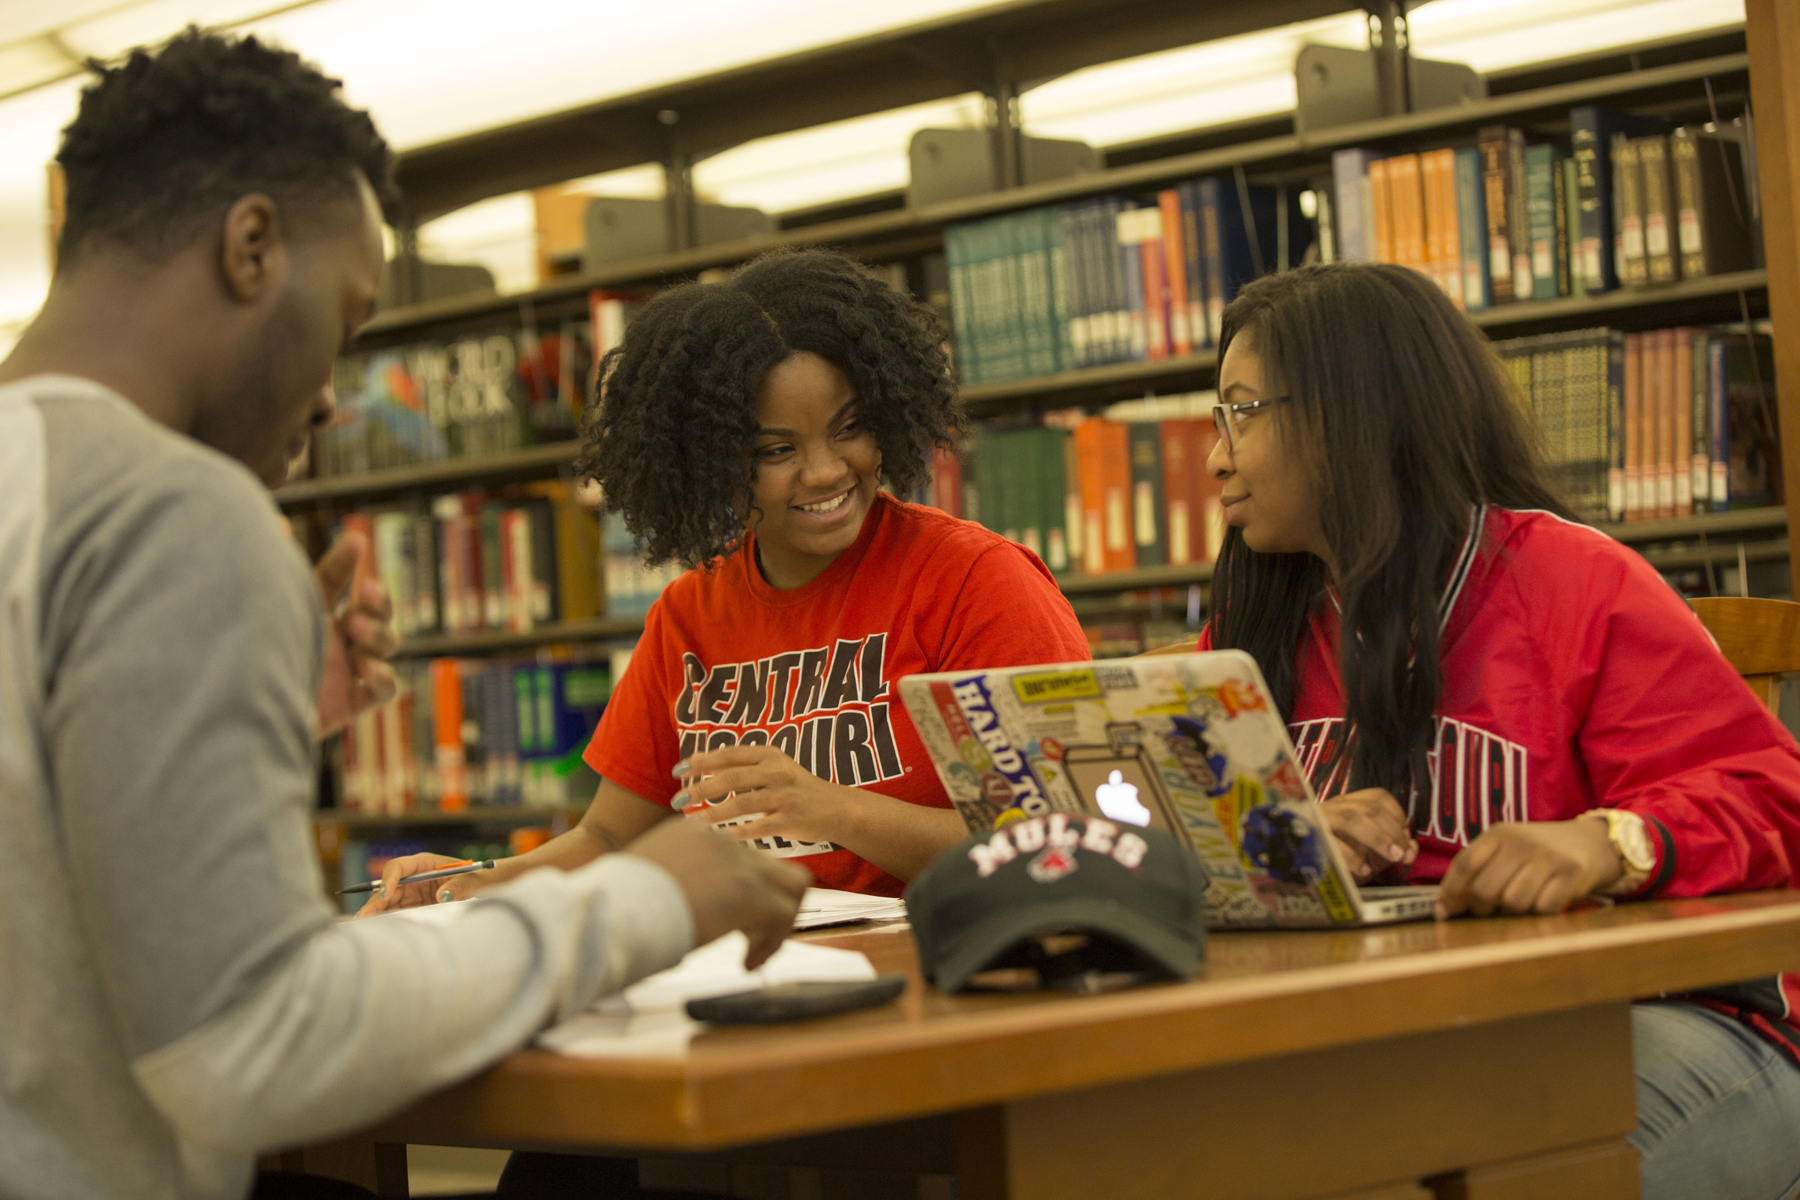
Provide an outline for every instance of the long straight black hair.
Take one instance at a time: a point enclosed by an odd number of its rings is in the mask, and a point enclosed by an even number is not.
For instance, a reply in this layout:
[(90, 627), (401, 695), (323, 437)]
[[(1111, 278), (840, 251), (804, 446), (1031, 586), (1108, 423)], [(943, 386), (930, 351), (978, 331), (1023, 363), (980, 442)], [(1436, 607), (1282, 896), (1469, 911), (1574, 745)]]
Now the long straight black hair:
[(1323, 560), (1309, 553), (1251, 552), (1236, 528), (1229, 529), (1213, 576), (1212, 644), (1242, 649), (1258, 660), (1284, 718), (1291, 719), (1297, 691), (1296, 660), (1311, 617), (1334, 585), (1342, 608), (1341, 664), (1351, 788), (1384, 787), (1408, 807), (1415, 787), (1429, 792), (1426, 758), (1434, 735), (1433, 714), (1442, 689), (1437, 604), (1478, 503), (1571, 515), (1544, 480), (1535, 429), (1511, 380), (1484, 337), (1431, 281), (1409, 269), (1380, 263), (1311, 266), (1264, 277), (1244, 287), (1223, 314), (1220, 358), (1241, 337), (1262, 361), (1265, 386), (1292, 399), (1272, 410), (1272, 430), (1313, 481), (1321, 530), (1340, 574), (1333, 581)]

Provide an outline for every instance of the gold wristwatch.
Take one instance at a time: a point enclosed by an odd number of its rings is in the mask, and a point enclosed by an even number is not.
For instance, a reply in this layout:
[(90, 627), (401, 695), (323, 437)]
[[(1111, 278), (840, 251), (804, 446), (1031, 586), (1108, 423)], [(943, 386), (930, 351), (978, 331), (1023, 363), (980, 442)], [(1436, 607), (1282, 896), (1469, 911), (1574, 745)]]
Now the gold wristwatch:
[(1623, 873), (1619, 879), (1598, 893), (1611, 896), (1629, 895), (1643, 887), (1657, 867), (1658, 855), (1644, 820), (1635, 813), (1615, 809), (1601, 808), (1583, 813), (1584, 817), (1606, 820), (1609, 843), (1620, 859)]

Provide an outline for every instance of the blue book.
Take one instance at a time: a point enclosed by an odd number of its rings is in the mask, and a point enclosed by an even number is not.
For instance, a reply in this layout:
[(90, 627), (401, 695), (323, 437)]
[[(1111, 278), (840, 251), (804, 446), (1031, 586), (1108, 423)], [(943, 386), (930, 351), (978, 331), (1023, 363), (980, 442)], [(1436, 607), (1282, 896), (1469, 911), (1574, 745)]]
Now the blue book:
[(1117, 197), (1108, 197), (1101, 201), (1096, 214), (1093, 232), (1095, 257), (1105, 277), (1106, 308), (1110, 337), (1110, 349), (1107, 361), (1116, 362), (1131, 359), (1131, 321), (1123, 265), (1119, 251), (1117, 233), (1117, 219), (1124, 206)]
[(1052, 269), (1060, 271), (1065, 291), (1065, 349), (1069, 356), (1065, 366), (1078, 368), (1091, 365), (1096, 361), (1091, 340), (1091, 279), (1084, 260), (1081, 226), (1082, 205), (1063, 205), (1056, 213), (1057, 229)]
[(1062, 211), (1047, 207), (1034, 213), (1040, 229), (1048, 268), (1049, 306), (1053, 337), (1054, 371), (1072, 370), (1077, 364), (1072, 331), (1072, 295), (1068, 255), (1063, 233)]
[(1460, 248), (1462, 297), (1466, 311), (1476, 311), (1489, 307), (1492, 301), (1490, 271), (1485, 235), (1486, 225), (1485, 198), (1482, 185), (1480, 157), (1476, 149), (1457, 150), (1455, 158), (1455, 177)]

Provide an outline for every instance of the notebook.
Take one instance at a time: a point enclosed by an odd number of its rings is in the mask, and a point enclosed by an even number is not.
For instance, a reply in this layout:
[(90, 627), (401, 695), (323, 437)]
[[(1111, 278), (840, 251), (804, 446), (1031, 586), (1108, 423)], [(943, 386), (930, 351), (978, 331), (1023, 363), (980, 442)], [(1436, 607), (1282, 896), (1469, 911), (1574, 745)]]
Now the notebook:
[(1017, 819), (1063, 810), (1164, 829), (1198, 855), (1210, 874), (1205, 913), (1212, 928), (1351, 926), (1430, 917), (1437, 890), (1432, 887), (1358, 887), (1340, 852), (1254, 659), (1239, 650), (1081, 663), (916, 675), (898, 681), (901, 696), (957, 810), (975, 834)]

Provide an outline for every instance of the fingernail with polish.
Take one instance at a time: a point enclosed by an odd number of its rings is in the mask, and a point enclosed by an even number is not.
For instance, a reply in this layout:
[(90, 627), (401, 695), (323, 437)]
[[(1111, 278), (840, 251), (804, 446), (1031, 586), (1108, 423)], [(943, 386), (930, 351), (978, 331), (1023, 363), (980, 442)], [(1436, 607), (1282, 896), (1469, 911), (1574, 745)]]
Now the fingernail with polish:
[(684, 790), (675, 794), (671, 799), (671, 806), (678, 811), (684, 811), (691, 799), (688, 791)]
[(448, 888), (444, 888), (437, 893), (437, 901), (440, 903), (448, 903), (454, 900), (454, 893)]
[(672, 776), (677, 779), (681, 779), (685, 777), (689, 771), (691, 765), (685, 760), (675, 765), (671, 771)]

